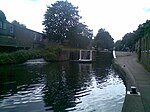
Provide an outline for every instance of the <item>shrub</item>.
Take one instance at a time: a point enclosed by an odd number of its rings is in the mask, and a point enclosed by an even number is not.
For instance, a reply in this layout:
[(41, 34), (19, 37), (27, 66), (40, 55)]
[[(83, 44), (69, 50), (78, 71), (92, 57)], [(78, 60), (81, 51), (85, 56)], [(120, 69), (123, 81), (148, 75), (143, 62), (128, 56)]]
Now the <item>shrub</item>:
[(58, 57), (60, 53), (62, 50), (61, 48), (57, 47), (55, 48), (51, 48), (35, 49), (25, 50), (21, 50), (11, 53), (6, 53), (0, 54), (0, 64), (11, 64), (18, 63), (22, 63), (29, 59), (43, 58), (47, 61), (54, 61), (58, 60)]

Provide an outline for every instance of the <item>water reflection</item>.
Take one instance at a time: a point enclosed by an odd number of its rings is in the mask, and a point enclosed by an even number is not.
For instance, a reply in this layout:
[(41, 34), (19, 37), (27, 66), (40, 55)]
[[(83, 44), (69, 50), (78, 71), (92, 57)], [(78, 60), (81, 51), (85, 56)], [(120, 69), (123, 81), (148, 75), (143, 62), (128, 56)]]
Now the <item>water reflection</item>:
[(93, 111), (102, 112), (121, 112), (123, 102), (125, 93), (125, 87), (122, 81), (119, 76), (111, 66), (111, 61), (105, 62), (100, 60), (96, 63), (88, 64), (81, 64), (74, 62), (51, 63), (31, 64), (27, 64), (6, 66), (0, 67), (0, 111), (5, 112), (30, 112), (35, 111), (39, 112), (48, 111), (61, 112), (68, 111), (79, 112), (77, 111), (84, 112), (89, 112)]

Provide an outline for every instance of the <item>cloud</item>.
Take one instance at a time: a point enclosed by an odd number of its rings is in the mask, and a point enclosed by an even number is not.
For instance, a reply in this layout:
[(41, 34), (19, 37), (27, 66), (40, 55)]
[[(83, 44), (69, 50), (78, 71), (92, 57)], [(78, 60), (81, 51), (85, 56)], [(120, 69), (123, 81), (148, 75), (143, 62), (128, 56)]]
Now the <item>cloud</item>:
[[(85, 22), (85, 24), (89, 26), (90, 29), (94, 29), (93, 30), (95, 36), (100, 28), (105, 28), (112, 36), (115, 40), (117, 40), (121, 38), (127, 33), (137, 29), (139, 24), (145, 23), (144, 22), (148, 19), (149, 19), (150, 10), (149, 3), (150, 5), (150, 0), (67, 0), (70, 2), (75, 6), (79, 6), (79, 14), (83, 17), (81, 21), (81, 22)], [(56, 2), (58, 0), (0, 0), (0, 10), (1, 10), (5, 13), (7, 20), (11, 22), (11, 21), (16, 20), (21, 23), (26, 25), (28, 27), (27, 28), (42, 32), (42, 31), (44, 27), (42, 24), (43, 19), (44, 21), (44, 15), (46, 10), (48, 6)]]

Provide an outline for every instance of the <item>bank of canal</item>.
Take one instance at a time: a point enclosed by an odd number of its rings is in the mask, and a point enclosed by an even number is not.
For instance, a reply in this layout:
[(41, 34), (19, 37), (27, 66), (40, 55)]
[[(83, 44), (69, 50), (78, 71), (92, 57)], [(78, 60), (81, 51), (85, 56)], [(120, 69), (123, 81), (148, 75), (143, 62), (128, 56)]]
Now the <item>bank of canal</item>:
[(120, 77), (120, 75), (112, 66), (112, 57), (110, 56), (99, 57), (95, 63), (87, 64), (83, 64), (75, 62), (58, 62), (29, 64), (7, 65), (0, 67), (0, 112), (41, 112), (47, 111), (52, 112), (62, 112), (66, 111), (73, 112), (121, 112), (123, 104), (126, 91), (125, 85)]

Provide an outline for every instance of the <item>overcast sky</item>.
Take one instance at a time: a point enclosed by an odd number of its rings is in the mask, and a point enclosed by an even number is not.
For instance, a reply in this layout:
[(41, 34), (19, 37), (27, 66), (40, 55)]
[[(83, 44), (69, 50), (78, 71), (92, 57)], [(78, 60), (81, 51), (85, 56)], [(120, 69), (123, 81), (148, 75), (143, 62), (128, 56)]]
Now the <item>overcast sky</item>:
[[(98, 31), (98, 29), (103, 28), (105, 28), (110, 34), (115, 41), (121, 39), (125, 34), (133, 31), (137, 29), (139, 24), (143, 24), (146, 20), (150, 20), (150, 0), (67, 0), (70, 2), (75, 6), (79, 6), (79, 15), (83, 17), (81, 21), (88, 25), (90, 29), (93, 29), (94, 35), (96, 35)], [(58, 0), (0, 0), (0, 10), (2, 10), (5, 14), (8, 21), (11, 22), (14, 20), (16, 20), (21, 23), (26, 25), (28, 27), (27, 28), (41, 32), (43, 31), (44, 26), (42, 26), (42, 22), (44, 19), (44, 15), (47, 8), (47, 6), (49, 6), (57, 1)]]

